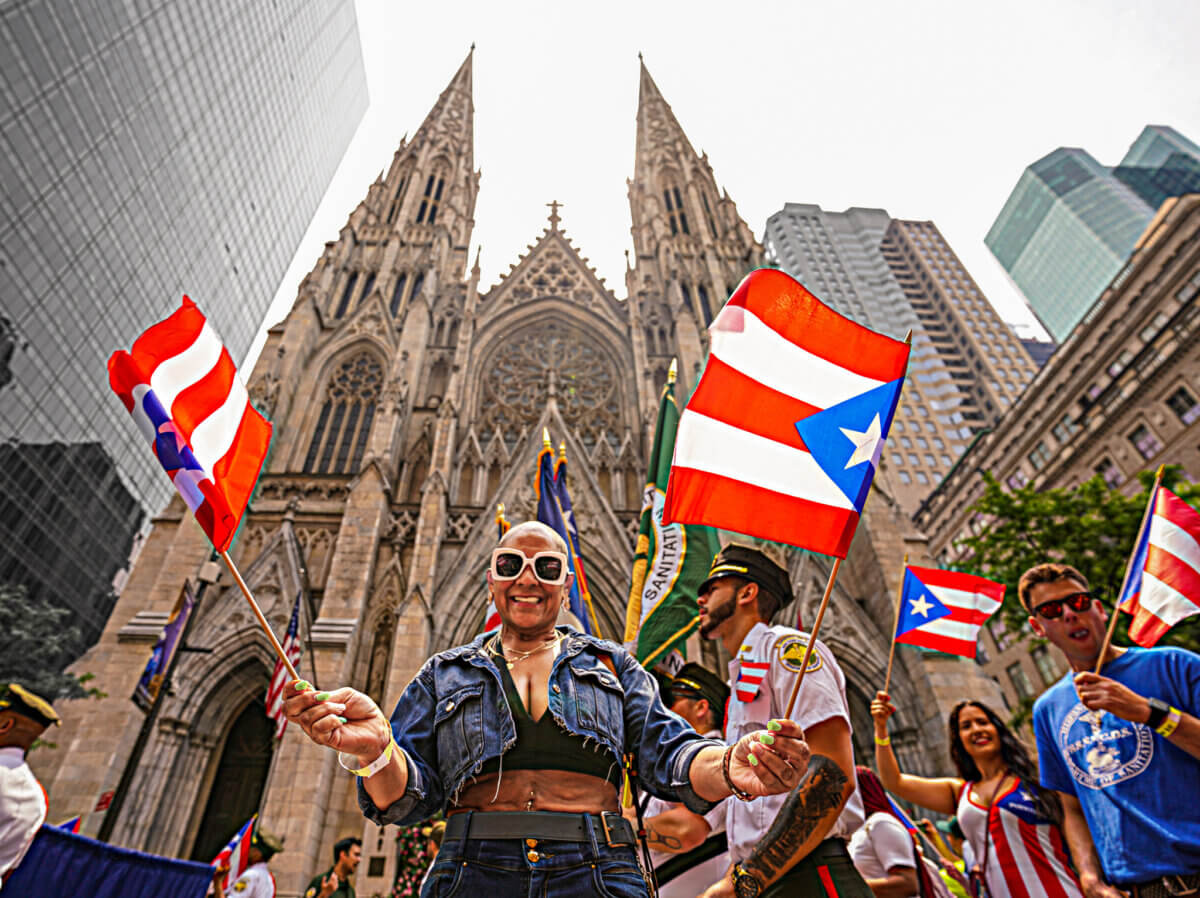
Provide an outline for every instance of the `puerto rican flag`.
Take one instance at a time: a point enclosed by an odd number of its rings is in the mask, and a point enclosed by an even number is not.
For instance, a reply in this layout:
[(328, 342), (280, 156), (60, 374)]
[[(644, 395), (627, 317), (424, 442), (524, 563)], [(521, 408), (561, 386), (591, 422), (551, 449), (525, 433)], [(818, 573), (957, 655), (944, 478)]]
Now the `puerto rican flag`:
[(218, 895), (224, 895), (230, 884), (236, 881), (245, 871), (248, 865), (248, 855), (257, 817), (257, 813), (248, 820), (238, 832), (216, 856), (210, 864), (216, 869), (227, 863), (231, 867), (224, 878), (217, 883)]
[(975, 659), (979, 627), (1001, 607), (1006, 588), (1003, 584), (972, 575), (953, 571), (910, 566), (905, 568), (895, 642)]
[(757, 695), (770, 666), (769, 662), (759, 662), (748, 659), (740, 659), (738, 676), (734, 686), (734, 691), (738, 699), (745, 703), (753, 701)]
[(773, 269), (758, 269), (746, 277), (710, 326), (710, 355), (700, 381), (681, 417), (663, 515), (664, 523), (704, 524), (841, 557), (846, 555), (899, 399), (910, 349), (909, 344), (875, 333), (832, 311), (789, 275)]
[(252, 407), (229, 352), (193, 302), (184, 295), (180, 309), (142, 334), (134, 343), (131, 352), (118, 351), (108, 360), (109, 382), (153, 448), (157, 458), (217, 550), (227, 551), (253, 490), (270, 442), (271, 425)]
[(1131, 566), (1132, 574), (1118, 604), (1121, 610), (1134, 616), (1128, 632), (1135, 643), (1145, 647), (1153, 646), (1170, 628), (1185, 618), (1200, 613), (1200, 514), (1171, 492), (1160, 486), (1153, 498), (1153, 510), (1141, 532)]
[[(291, 677), (282, 659), (277, 659), (266, 697), (266, 716), (276, 723), (275, 739), (281, 739), (287, 725), (283, 702), (284, 687)], [(302, 594), (298, 592), (287, 631), (281, 643), (285, 655), (294, 667), (298, 666), (301, 655), (301, 646), (298, 636), (300, 607)]]

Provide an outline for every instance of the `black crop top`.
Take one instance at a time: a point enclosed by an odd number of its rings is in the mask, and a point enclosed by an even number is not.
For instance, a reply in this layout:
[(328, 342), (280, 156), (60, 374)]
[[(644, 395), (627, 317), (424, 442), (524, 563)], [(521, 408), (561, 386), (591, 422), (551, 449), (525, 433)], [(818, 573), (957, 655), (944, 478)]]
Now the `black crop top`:
[(517, 689), (502, 655), (494, 649), (504, 688), (505, 696), (515, 723), (517, 743), (500, 758), (492, 758), (485, 762), (479, 771), (480, 775), (501, 772), (501, 760), (505, 769), (562, 770), (586, 774), (606, 780), (619, 788), (621, 780), (621, 769), (616, 760), (598, 745), (593, 748), (585, 746), (583, 737), (572, 735), (557, 724), (548, 708), (536, 722), (530, 716)]

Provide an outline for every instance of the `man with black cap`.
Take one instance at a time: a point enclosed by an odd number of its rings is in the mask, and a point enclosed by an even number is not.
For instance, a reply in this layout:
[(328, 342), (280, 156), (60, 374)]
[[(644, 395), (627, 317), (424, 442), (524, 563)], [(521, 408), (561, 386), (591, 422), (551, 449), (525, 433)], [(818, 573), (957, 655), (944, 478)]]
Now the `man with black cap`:
[(248, 857), (249, 864), (244, 872), (226, 891), (227, 898), (275, 898), (276, 892), (275, 880), (267, 865), (268, 861), (276, 854), (282, 850), (282, 841), (274, 835), (257, 827), (252, 837)]
[[(845, 842), (864, 821), (862, 801), (856, 786), (849, 710), (845, 695), (845, 678), (831, 652), (819, 640), (815, 643), (791, 718), (801, 725), (812, 754), (805, 777), (790, 793), (747, 803), (736, 793), (726, 803), (726, 832), (732, 868), (706, 891), (703, 898), (808, 895), (836, 895), (845, 898), (871, 898), (872, 893), (853, 866)], [(785, 626), (769, 624), (776, 612), (794, 598), (788, 573), (758, 548), (729, 543), (715, 556), (707, 580), (699, 586), (700, 635), (708, 639), (720, 639), (732, 658), (729, 669), (732, 692), (726, 723), (726, 742), (784, 718), (810, 636)]]
[[(725, 809), (720, 804), (702, 816), (689, 810), (683, 804), (670, 802), (646, 795), (643, 815), (647, 838), (659, 883), (659, 898), (693, 898), (724, 872), (728, 865), (724, 834)], [(666, 700), (671, 710), (683, 718), (702, 736), (722, 739), (725, 708), (730, 693), (725, 683), (713, 673), (696, 663), (687, 663), (670, 680)], [(672, 875), (673, 869), (682, 869), (677, 875)]]
[(33, 743), (49, 725), (59, 725), (59, 718), (48, 702), (15, 682), (0, 688), (0, 878), (5, 880), (22, 860), (47, 813), (46, 793), (26, 764), (26, 755)]

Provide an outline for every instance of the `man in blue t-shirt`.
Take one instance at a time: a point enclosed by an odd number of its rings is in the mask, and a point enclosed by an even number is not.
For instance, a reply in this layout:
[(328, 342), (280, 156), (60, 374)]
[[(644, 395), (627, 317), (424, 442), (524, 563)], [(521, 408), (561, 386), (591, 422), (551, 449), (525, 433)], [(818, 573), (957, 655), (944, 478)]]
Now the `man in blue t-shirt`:
[(1042, 786), (1059, 792), (1064, 810), (1063, 829), (1087, 896), (1118, 895), (1106, 881), (1140, 898), (1188, 894), (1200, 887), (1200, 690), (1200, 655), (1179, 648), (1108, 648), (1100, 675), (1093, 673), (1104, 641), (1107, 615), (1090, 593), (1086, 579), (1073, 566), (1043, 563), (1025, 572), (1019, 581), (1018, 597), (1029, 614), (1032, 629), (1062, 650), (1073, 670), (1038, 699), (1033, 711)]

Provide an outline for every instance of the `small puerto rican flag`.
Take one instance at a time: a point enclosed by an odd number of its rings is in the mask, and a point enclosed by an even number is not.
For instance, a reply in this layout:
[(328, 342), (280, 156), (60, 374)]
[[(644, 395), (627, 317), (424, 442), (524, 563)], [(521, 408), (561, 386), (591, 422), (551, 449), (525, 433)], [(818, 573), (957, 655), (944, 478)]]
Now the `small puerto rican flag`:
[(754, 700), (757, 695), (769, 668), (769, 662), (759, 662), (750, 657), (739, 657), (740, 668), (737, 680), (734, 685), (734, 690), (738, 700), (748, 703)]

